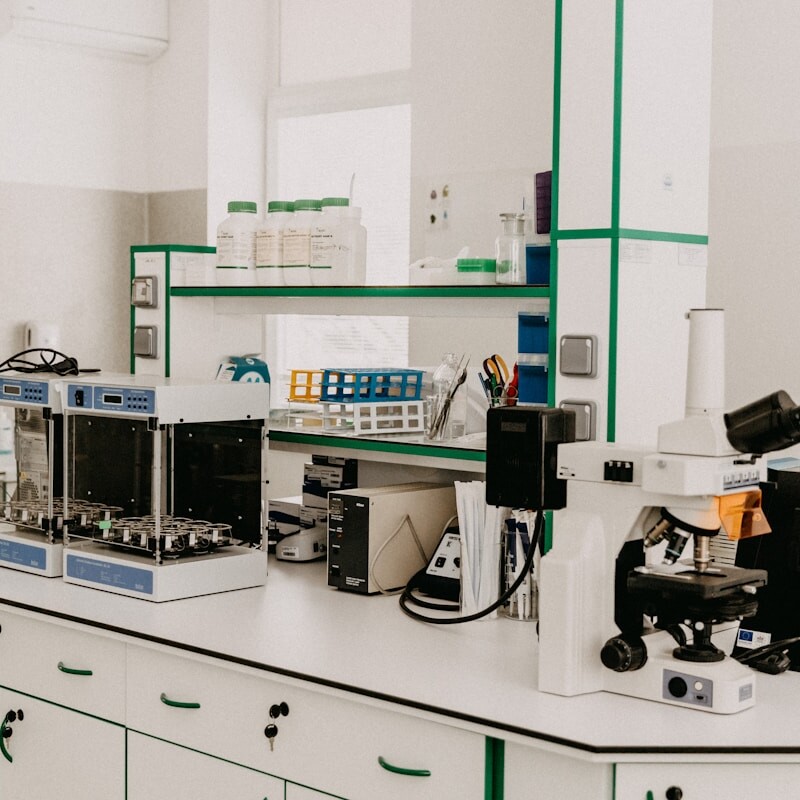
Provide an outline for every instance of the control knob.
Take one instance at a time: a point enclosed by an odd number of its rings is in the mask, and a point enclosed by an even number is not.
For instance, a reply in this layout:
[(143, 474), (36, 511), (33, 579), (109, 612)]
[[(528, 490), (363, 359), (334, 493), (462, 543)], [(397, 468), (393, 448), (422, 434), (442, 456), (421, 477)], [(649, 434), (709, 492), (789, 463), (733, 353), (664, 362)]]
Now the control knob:
[(624, 672), (637, 670), (643, 666), (647, 660), (647, 653), (645, 644), (639, 635), (621, 634), (609, 639), (602, 648), (600, 656), (604, 666), (616, 672)]

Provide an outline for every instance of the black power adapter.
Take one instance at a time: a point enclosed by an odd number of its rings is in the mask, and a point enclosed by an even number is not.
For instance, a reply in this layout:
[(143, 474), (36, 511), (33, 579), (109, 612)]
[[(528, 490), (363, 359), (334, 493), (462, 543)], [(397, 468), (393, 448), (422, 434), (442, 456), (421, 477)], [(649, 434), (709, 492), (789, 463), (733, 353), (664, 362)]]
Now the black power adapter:
[(567, 483), (557, 477), (557, 448), (559, 444), (575, 441), (575, 413), (564, 409), (518, 406), (489, 408), (487, 415), (486, 484), (486, 502), (491, 505), (537, 510), (565, 508)]

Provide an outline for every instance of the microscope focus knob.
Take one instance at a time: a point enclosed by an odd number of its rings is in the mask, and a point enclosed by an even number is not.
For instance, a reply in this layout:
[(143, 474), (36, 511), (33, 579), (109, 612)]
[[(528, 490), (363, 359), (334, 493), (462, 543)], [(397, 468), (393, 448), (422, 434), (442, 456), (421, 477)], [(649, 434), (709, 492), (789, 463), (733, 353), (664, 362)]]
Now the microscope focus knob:
[(643, 666), (647, 659), (646, 647), (641, 637), (632, 635), (622, 634), (608, 640), (602, 648), (600, 656), (604, 666), (616, 672), (624, 672), (637, 670)]

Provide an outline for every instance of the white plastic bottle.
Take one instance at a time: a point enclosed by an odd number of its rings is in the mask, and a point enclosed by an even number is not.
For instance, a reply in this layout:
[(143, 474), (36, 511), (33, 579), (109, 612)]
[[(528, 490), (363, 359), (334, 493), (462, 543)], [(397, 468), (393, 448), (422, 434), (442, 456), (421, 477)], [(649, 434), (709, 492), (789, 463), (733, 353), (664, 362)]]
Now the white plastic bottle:
[(256, 258), (255, 262), (256, 280), (257, 285), (266, 286), (283, 285), (283, 235), (286, 224), (293, 218), (294, 203), (286, 201), (269, 201), (267, 215), (260, 221), (256, 234)]
[(217, 232), (217, 243), (216, 278), (218, 285), (227, 286), (255, 285), (255, 236), (258, 223), (256, 203), (247, 201), (230, 201), (228, 205), (229, 216), (218, 225)]
[(361, 223), (361, 208), (350, 206), (344, 209), (339, 227), (341, 244), (337, 254), (340, 260), (336, 269), (343, 274), (342, 281), (345, 285), (360, 286), (366, 284), (366, 261), (367, 233), (366, 229)]
[(340, 268), (342, 263), (341, 250), (343, 243), (343, 234), (341, 223), (349, 204), (348, 198), (336, 197), (322, 198), (320, 218), (311, 230), (311, 239), (310, 274), (312, 286), (345, 285), (345, 272)]
[(282, 270), (285, 286), (311, 286), (310, 268), (311, 246), (311, 229), (320, 221), (321, 201), (310, 199), (299, 199), (294, 202), (294, 210), (292, 219), (286, 222), (283, 235), (283, 266)]

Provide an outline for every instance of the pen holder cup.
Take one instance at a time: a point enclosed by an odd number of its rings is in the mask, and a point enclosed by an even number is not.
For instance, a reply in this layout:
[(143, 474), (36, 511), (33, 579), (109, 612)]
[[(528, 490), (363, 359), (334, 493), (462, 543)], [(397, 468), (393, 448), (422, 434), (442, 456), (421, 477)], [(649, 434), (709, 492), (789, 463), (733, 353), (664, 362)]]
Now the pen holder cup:
[(451, 400), (445, 395), (436, 394), (425, 396), (425, 437), (430, 441), (447, 441), (461, 437), (465, 434), (466, 422), (466, 404), (455, 395)]

